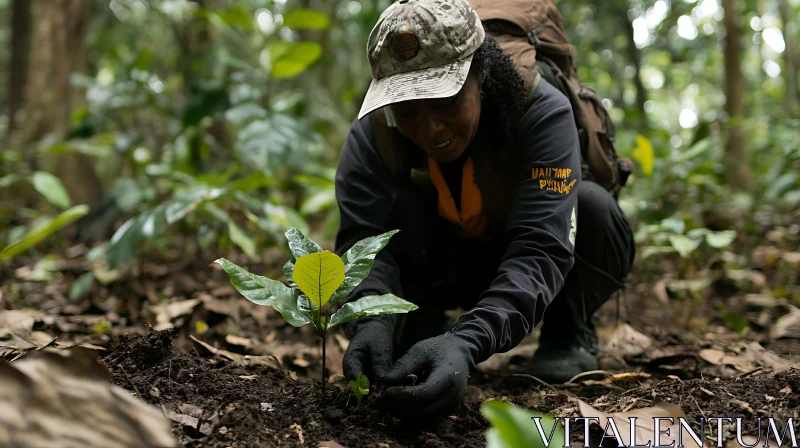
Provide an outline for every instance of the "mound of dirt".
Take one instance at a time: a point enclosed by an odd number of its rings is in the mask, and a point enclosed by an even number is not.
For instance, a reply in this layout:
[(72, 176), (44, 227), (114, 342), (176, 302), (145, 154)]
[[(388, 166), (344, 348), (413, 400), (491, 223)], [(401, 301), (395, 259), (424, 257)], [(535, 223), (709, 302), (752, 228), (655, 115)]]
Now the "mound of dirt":
[(182, 445), (189, 447), (266, 446), (318, 446), (321, 441), (333, 441), (347, 447), (371, 446), (440, 447), (468, 447), (485, 445), (484, 432), (488, 426), (476, 403), (466, 403), (456, 415), (441, 420), (426, 427), (401, 422), (380, 411), (375, 405), (380, 392), (372, 391), (359, 405), (350, 392), (334, 387), (327, 388), (325, 409), (321, 405), (320, 385), (296, 381), (281, 371), (262, 366), (241, 367), (228, 363), (213, 362), (172, 347), (175, 331), (152, 331), (147, 335), (120, 338), (115, 348), (104, 359), (112, 373), (112, 382), (137, 394), (145, 401), (160, 407), (173, 422), (173, 431)]

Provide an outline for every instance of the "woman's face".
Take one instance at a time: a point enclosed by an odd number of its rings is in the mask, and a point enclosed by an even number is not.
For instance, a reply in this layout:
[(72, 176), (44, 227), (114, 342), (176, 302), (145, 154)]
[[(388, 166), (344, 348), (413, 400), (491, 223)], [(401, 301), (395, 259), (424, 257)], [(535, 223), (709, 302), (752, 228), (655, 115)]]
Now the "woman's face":
[(472, 141), (477, 131), (480, 118), (481, 105), (480, 86), (481, 81), (471, 72), (459, 93), (448, 98), (404, 101), (390, 106), (400, 132), (420, 147), (437, 162), (450, 162), (461, 156)]

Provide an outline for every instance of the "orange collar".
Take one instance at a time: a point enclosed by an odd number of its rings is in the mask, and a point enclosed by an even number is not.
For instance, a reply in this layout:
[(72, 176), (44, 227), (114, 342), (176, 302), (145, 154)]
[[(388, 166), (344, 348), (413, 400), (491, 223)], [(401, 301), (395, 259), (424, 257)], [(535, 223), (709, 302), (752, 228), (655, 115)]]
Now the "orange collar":
[(462, 173), (461, 206), (461, 212), (457, 210), (455, 202), (436, 161), (428, 156), (431, 179), (438, 192), (438, 209), (441, 216), (462, 228), (464, 236), (468, 238), (475, 238), (481, 236), (485, 231), (487, 222), (483, 207), (481, 192), (474, 180), (474, 166), (471, 156), (465, 162)]

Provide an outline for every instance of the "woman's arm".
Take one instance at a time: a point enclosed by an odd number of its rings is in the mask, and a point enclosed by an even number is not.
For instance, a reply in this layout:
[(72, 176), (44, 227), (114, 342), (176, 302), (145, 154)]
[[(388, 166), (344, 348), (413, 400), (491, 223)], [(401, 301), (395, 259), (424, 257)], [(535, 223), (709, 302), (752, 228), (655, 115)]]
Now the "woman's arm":
[(574, 238), (577, 219), (577, 187), (581, 177), (579, 140), (571, 108), (567, 99), (543, 80), (539, 86), (530, 109), (520, 121), (517, 135), (520, 153), (520, 168), (506, 232), (510, 242), (493, 283), (481, 296), (477, 306), (463, 315), (453, 329), (472, 339), (481, 348), (475, 362), (481, 362), (493, 354), (506, 351), (516, 346), (541, 320), (545, 310), (564, 285), (564, 279), (574, 263)]
[[(378, 235), (394, 229), (389, 222), (396, 197), (395, 183), (384, 166), (375, 146), (368, 117), (360, 120), (354, 120), (340, 156), (335, 177), (335, 192), (340, 213), (340, 226), (336, 237), (335, 252), (341, 256), (357, 242), (365, 238)], [(389, 245), (377, 255), (370, 273), (350, 295), (349, 301), (369, 294), (380, 294), (391, 293), (403, 298), (399, 268), (392, 254), (393, 243), (390, 241)]]

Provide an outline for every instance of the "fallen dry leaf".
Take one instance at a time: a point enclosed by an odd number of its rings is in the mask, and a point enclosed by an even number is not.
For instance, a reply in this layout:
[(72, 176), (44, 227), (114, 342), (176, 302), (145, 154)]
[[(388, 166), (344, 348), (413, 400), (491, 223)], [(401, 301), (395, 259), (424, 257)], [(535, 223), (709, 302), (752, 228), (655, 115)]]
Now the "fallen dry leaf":
[(255, 346), (257, 342), (251, 339), (237, 336), (228, 334), (225, 338), (226, 342), (232, 345), (240, 346), (249, 349)]
[[(700, 350), (699, 356), (706, 361), (715, 365), (729, 365), (741, 372), (749, 372), (754, 370), (759, 367), (769, 369), (779, 373), (793, 368), (800, 368), (800, 363), (784, 359), (773, 352), (766, 349), (757, 342), (742, 342), (731, 345), (729, 352), (717, 349), (708, 349)], [(739, 353), (731, 353), (735, 351)]]
[[(683, 431), (683, 444), (688, 447), (695, 448), (701, 448), (685, 430), (681, 429), (678, 418), (687, 419), (686, 415), (678, 405), (662, 402), (658, 402), (652, 407), (637, 409), (629, 412), (611, 413), (605, 413), (596, 409), (581, 400), (577, 400), (581, 416), (589, 418), (596, 418), (600, 421), (593, 420), (591, 424), (603, 430), (609, 425), (609, 430), (607, 434), (614, 435), (608, 420), (612, 418), (624, 446), (631, 446), (631, 427), (629, 417), (636, 417), (635, 439), (636, 445), (655, 445), (657, 441), (662, 445), (678, 444), (678, 434)], [(661, 421), (660, 429), (665, 432), (669, 427), (669, 436), (662, 432), (659, 441), (656, 440), (654, 429), (655, 417), (672, 418), (673, 425), (666, 421)]]
[(153, 328), (158, 331), (167, 329), (172, 326), (172, 321), (177, 318), (191, 313), (200, 302), (200, 299), (189, 299), (191, 300), (178, 301), (152, 307), (152, 311), (156, 314), (157, 325)]
[(786, 299), (780, 298), (776, 298), (770, 295), (762, 294), (747, 294), (744, 298), (744, 303), (748, 306), (754, 308), (762, 308), (769, 309), (786, 304)]
[(652, 340), (647, 336), (636, 330), (628, 324), (623, 323), (615, 330), (608, 342), (604, 351), (621, 356), (635, 356), (644, 352), (652, 346)]
[(35, 353), (16, 363), (0, 363), (0, 426), (0, 446), (111, 446), (136, 448), (145, 446), (176, 447), (169, 422), (159, 410), (141, 401), (122, 388), (110, 384), (110, 374), (100, 362), (95, 351), (78, 347), (63, 350), (47, 349)]
[(756, 414), (752, 407), (748, 403), (741, 400), (735, 399), (729, 400), (729, 404), (734, 406), (747, 412), (752, 415)]
[(228, 360), (242, 366), (255, 366), (257, 365), (269, 367), (277, 370), (281, 370), (281, 364), (278, 358), (270, 355), (264, 356), (243, 355), (216, 348), (190, 335), (190, 339), (196, 343), (199, 347), (203, 349), (208, 353)]
[(226, 315), (238, 321), (240, 316), (240, 305), (238, 299), (219, 299), (212, 295), (207, 293), (201, 293), (196, 297), (201, 300), (205, 309), (214, 313), (222, 315)]
[(31, 331), (35, 322), (44, 318), (45, 314), (40, 311), (29, 309), (21, 309), (17, 310), (0, 310), (0, 328), (27, 338)]
[(301, 426), (300, 425), (295, 423), (296, 424), (291, 425), (290, 428), (293, 429), (298, 436), (301, 445), (304, 444), (304, 437)]
[(300, 358), (292, 360), (292, 364), (293, 364), (302, 368), (306, 368), (310, 366), (310, 362), (304, 359), (298, 359)]
[(198, 406), (187, 403), (183, 403), (178, 405), (179, 410), (183, 413), (194, 417), (201, 418), (204, 412), (204, 409)]
[(790, 312), (780, 317), (772, 326), (769, 333), (771, 339), (775, 340), (783, 338), (795, 338), (800, 339), (800, 309), (789, 304)]
[(734, 270), (727, 270), (725, 274), (727, 278), (734, 281), (740, 289), (744, 289), (744, 282), (748, 283), (757, 290), (763, 290), (766, 286), (766, 276), (761, 272), (749, 269), (739, 270)]
[(613, 384), (630, 384), (637, 383), (649, 378), (653, 375), (647, 373), (641, 372), (633, 372), (631, 373), (625, 373), (615, 374), (607, 379)]
[(165, 416), (171, 420), (182, 425), (187, 426), (196, 430), (199, 423), (199, 418), (190, 416), (191, 415), (180, 414), (173, 411), (169, 410), (162, 406), (163, 411)]
[(344, 447), (336, 442), (332, 441), (322, 441), (318, 443), (317, 448), (344, 448)]

